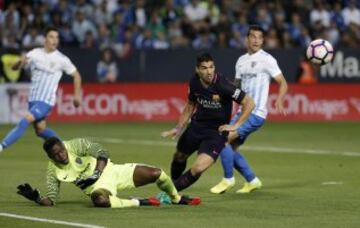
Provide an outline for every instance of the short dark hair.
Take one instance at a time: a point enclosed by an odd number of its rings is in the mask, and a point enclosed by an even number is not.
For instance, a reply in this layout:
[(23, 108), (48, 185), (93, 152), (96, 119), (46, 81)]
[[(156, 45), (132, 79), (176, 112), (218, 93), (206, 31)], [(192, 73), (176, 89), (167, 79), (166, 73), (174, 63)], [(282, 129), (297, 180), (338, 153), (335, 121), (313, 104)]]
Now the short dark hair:
[(258, 31), (262, 32), (262, 35), (265, 36), (265, 30), (259, 25), (250, 25), (247, 33), (247, 36), (249, 36), (251, 31)]
[(47, 139), (46, 139), (44, 143), (43, 144), (43, 148), (47, 153), (48, 155), (55, 144), (60, 144), (58, 143), (62, 144), (62, 142), (59, 138), (55, 137), (51, 137)]
[(207, 53), (202, 53), (197, 56), (197, 64), (195, 65), (200, 66), (201, 63), (204, 62), (214, 61), (212, 57), (209, 53), (205, 52)]
[(48, 26), (50, 27), (46, 27), (46, 29), (44, 31), (44, 36), (46, 37), (49, 32), (54, 31), (58, 33), (59, 33), (59, 31), (56, 27), (52, 26)]

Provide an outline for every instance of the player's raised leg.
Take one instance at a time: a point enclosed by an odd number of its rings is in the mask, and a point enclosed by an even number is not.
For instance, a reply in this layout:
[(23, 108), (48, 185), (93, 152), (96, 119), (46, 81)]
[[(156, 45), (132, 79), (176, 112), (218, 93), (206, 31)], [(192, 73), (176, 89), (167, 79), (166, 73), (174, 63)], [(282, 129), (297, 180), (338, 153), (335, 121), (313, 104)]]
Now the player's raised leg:
[(37, 120), (34, 124), (34, 128), (37, 136), (43, 138), (45, 140), (50, 138), (53, 137), (59, 138), (57, 134), (50, 128), (48, 128), (45, 120), (38, 121)]
[(214, 158), (205, 153), (199, 153), (199, 154), (191, 168), (182, 175), (176, 180), (175, 185), (177, 190), (180, 191), (187, 188), (197, 181), (200, 177), (202, 173), (208, 169), (214, 162)]
[(12, 129), (5, 137), (2, 141), (0, 151), (8, 147), (14, 143), (19, 139), (20, 139), (25, 132), (29, 125), (30, 124), (35, 121), (35, 120), (34, 116), (30, 113), (27, 113), (24, 118), (21, 119), (17, 125), (17, 126)]

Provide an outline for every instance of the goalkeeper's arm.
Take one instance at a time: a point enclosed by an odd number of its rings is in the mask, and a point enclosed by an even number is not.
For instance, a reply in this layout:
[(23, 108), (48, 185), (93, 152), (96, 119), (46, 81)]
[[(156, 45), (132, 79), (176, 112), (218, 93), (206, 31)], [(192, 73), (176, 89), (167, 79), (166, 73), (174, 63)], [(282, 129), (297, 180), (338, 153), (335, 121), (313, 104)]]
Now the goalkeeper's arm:
[(21, 195), (29, 200), (34, 202), (42, 206), (53, 206), (54, 204), (54, 203), (50, 198), (46, 197), (41, 197), (40, 191), (38, 189), (34, 188), (34, 189), (27, 183), (20, 185), (17, 187), (18, 189), (17, 193)]

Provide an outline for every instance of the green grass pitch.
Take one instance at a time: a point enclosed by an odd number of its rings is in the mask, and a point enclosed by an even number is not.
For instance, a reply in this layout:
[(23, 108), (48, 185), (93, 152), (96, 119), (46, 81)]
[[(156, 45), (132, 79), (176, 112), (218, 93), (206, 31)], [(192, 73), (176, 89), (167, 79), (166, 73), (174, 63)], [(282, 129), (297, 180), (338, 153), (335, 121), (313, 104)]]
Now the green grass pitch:
[[(41, 140), (37, 138), (31, 129), (15, 144), (0, 154), (0, 212), (40, 218), (110, 227), (207, 227), (264, 227), (268, 228), (309, 227), (360, 227), (360, 123), (284, 123), (268, 122), (261, 130), (250, 136), (242, 152), (263, 182), (263, 189), (247, 195), (234, 194), (236, 190), (242, 186), (244, 180), (236, 173), (236, 186), (224, 195), (213, 195), (208, 190), (221, 179), (222, 173), (219, 161), (204, 174), (197, 183), (185, 190), (184, 194), (202, 197), (202, 204), (196, 207), (168, 205), (154, 208), (108, 209), (93, 208), (91, 202), (81, 191), (71, 184), (63, 184), (61, 188), (61, 197), (56, 207), (50, 208), (39, 207), (16, 194), (16, 186), (21, 183), (28, 182), (45, 192), (45, 174), (47, 159), (41, 148)], [(49, 125), (64, 139), (87, 136), (96, 137), (110, 150), (112, 161), (117, 163), (134, 162), (145, 163), (161, 167), (168, 173), (174, 146), (171, 140), (162, 140), (159, 135), (161, 131), (171, 128), (173, 124), (126, 123), (70, 124), (62, 124), (50, 123)], [(61, 225), (31, 221), (0, 216), (0, 227), (65, 227)], [(119, 193), (121, 197), (140, 196), (154, 196), (159, 192), (155, 185)], [(8, 125), (0, 125), (0, 139), (13, 127)]]

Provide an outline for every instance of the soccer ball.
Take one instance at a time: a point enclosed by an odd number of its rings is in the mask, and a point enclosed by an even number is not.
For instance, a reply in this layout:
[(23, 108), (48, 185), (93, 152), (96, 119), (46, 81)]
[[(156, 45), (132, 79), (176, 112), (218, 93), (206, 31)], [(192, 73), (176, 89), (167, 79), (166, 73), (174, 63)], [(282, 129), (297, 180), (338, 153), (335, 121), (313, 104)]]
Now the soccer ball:
[(308, 47), (306, 51), (306, 55), (309, 60), (313, 63), (323, 65), (328, 63), (332, 60), (334, 55), (334, 51), (332, 46), (331, 43), (326, 40), (322, 39), (316, 39), (311, 42)]

